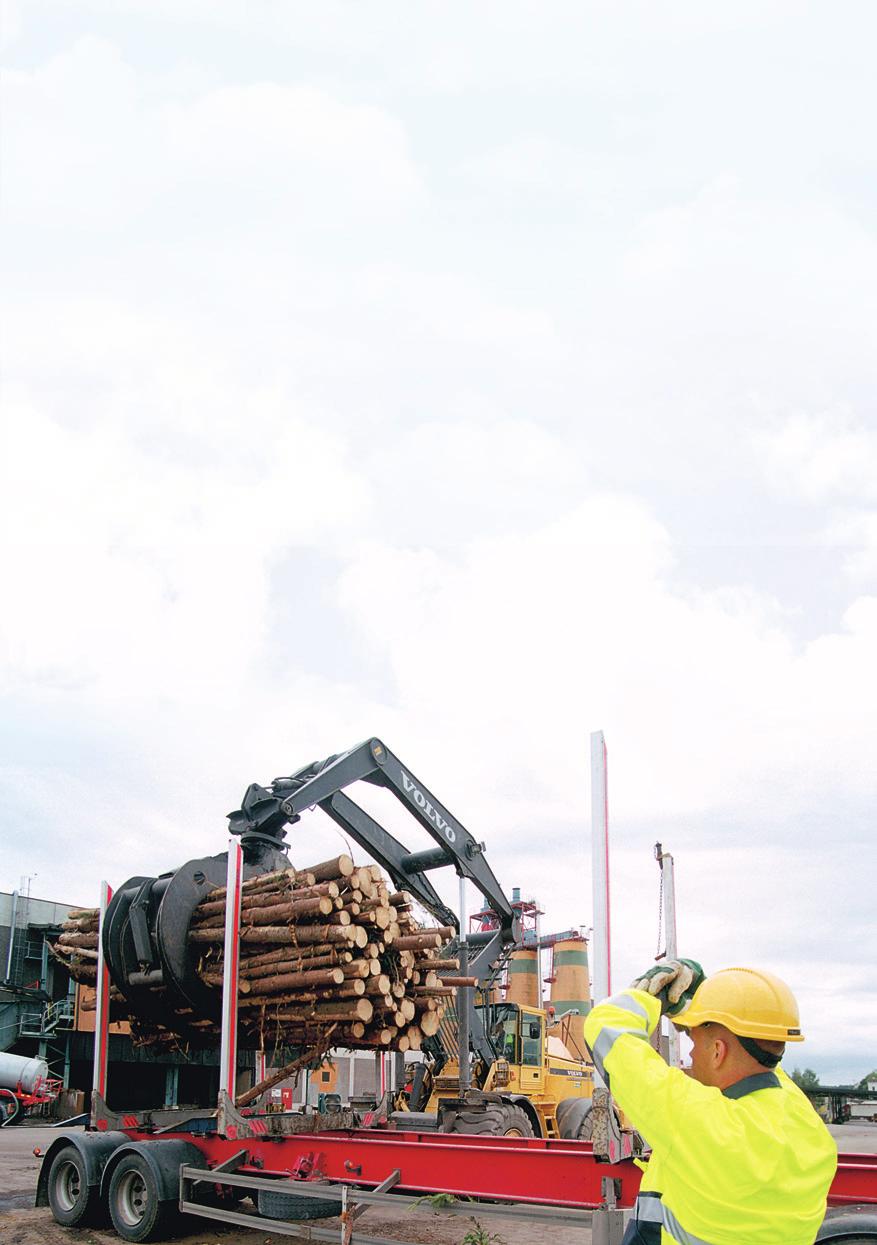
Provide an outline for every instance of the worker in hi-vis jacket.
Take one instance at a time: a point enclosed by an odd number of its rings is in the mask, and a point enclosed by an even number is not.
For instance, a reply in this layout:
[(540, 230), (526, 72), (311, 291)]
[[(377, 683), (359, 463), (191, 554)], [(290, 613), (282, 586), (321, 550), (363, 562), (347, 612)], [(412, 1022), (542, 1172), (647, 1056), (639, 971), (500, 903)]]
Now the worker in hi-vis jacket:
[[(652, 1149), (623, 1245), (812, 1245), (825, 1213), (827, 1194), (838, 1162), (835, 1142), (808, 1100), (778, 1066), (787, 1041), (803, 1041), (796, 1000), (787, 985), (769, 972), (746, 968), (727, 968), (707, 979), (694, 960), (672, 960), (654, 965), (627, 989), (594, 1007), (585, 1021), (585, 1040), (615, 1101)], [(693, 1045), (691, 1073), (669, 1067), (648, 1041), (664, 1013), (689, 1034)]]

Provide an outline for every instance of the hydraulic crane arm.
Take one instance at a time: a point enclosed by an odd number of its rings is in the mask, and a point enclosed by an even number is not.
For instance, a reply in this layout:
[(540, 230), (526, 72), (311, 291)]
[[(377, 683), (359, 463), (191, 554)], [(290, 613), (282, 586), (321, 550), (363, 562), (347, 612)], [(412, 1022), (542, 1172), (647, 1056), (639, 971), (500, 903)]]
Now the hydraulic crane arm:
[[(287, 778), (275, 778), (268, 788), (253, 784), (247, 789), (240, 809), (229, 814), (230, 832), (241, 836), (244, 851), (254, 856), (270, 847), (276, 849), (286, 836), (286, 826), (298, 822), (304, 811), (317, 805), (387, 871), (397, 888), (408, 892), (445, 925), (459, 929), (459, 918), (443, 901), (425, 874), (434, 869), (452, 865), (458, 875), (473, 881), (498, 919), (499, 927), (466, 935), (466, 971), (487, 986), (504, 954), (522, 939), (519, 920), (484, 857), (484, 844), (479, 842), (380, 740), (372, 738), (343, 753), (303, 768)], [(359, 780), (388, 789), (436, 841), (436, 847), (413, 854), (343, 791)], [(470, 1000), (466, 1012), (470, 1043), (487, 1067), (496, 1055), (480, 1014)]]
[[(447, 907), (425, 875), (428, 871), (449, 865), (476, 885), (500, 921), (500, 929), (487, 937), (476, 935), (470, 940), (495, 954), (504, 945), (516, 941), (519, 935), (517, 918), (484, 856), (484, 843), (479, 843), (379, 739), (372, 738), (343, 753), (306, 767), (287, 778), (277, 778), (266, 788), (254, 784), (247, 789), (240, 809), (229, 814), (231, 833), (241, 835), (244, 848), (268, 841), (275, 847), (285, 836), (285, 825), (297, 822), (304, 810), (318, 805), (385, 868), (397, 887), (411, 892), (418, 901), (444, 923), (459, 929), (458, 917)], [(388, 789), (431, 835), (437, 847), (413, 854), (342, 790), (360, 779)]]

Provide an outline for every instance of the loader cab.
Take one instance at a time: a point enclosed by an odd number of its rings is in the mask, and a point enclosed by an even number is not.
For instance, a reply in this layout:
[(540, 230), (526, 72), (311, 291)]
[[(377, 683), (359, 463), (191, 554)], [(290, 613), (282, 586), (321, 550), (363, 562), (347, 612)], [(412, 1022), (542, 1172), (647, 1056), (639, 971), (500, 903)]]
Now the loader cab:
[(545, 1031), (545, 1013), (539, 1010), (525, 1007), (514, 1003), (497, 1003), (490, 1008), (489, 1032), (497, 1058), (502, 1058), (513, 1064), (537, 1064), (542, 1062)]
[(514, 1083), (519, 1092), (528, 1093), (541, 1090), (544, 1083), (545, 1061), (545, 1012), (513, 1003), (496, 1003), (489, 1008), (488, 1031), (499, 1065), (496, 1071), (497, 1081), (505, 1080), (503, 1064), (508, 1064), (508, 1083)]

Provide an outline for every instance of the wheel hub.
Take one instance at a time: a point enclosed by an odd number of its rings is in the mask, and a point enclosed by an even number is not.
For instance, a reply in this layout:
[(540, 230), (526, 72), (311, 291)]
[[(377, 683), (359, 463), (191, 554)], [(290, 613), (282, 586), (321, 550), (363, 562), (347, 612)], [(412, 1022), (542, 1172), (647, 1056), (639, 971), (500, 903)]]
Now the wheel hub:
[(56, 1191), (59, 1204), (66, 1213), (72, 1211), (78, 1202), (81, 1192), (81, 1183), (79, 1170), (73, 1162), (66, 1162), (59, 1173)]
[(131, 1171), (120, 1180), (117, 1206), (121, 1217), (127, 1226), (134, 1227), (138, 1225), (146, 1212), (147, 1204), (147, 1191), (145, 1182), (141, 1174), (135, 1171)]

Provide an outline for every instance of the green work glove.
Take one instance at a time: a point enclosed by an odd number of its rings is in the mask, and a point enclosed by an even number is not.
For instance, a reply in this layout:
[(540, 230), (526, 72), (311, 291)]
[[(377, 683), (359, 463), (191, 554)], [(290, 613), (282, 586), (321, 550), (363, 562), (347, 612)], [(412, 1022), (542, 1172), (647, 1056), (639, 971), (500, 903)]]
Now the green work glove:
[(705, 977), (702, 967), (695, 961), (687, 959), (662, 961), (647, 970), (631, 984), (631, 988), (641, 990), (658, 998), (662, 1006), (662, 1014), (673, 1016), (679, 1013), (691, 1000), (694, 993)]

